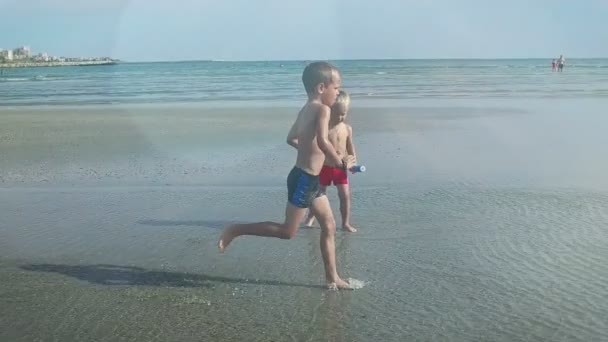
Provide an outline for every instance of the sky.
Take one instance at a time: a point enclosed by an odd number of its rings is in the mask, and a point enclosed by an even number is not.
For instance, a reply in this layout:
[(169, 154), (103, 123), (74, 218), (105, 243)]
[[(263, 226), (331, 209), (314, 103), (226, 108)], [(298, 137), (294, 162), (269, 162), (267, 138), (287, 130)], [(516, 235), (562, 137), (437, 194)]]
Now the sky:
[(0, 0), (0, 48), (13, 48), (23, 45), (30, 46), (34, 53), (45, 52), (55, 56), (81, 57), (106, 56), (127, 61), (202, 60), (276, 60), (426, 58), (553, 58), (563, 54), (568, 58), (581, 57), (608, 57), (608, 27), (604, 23), (608, 15), (608, 0), (337, 0), (180, 0), (166, 1), (144, 0)]

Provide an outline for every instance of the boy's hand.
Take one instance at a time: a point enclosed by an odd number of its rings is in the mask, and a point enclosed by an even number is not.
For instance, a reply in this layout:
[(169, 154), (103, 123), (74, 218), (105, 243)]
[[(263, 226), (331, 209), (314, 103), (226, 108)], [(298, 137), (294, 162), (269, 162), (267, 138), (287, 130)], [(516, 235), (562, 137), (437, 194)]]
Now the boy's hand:
[[(351, 167), (358, 165), (358, 163), (356, 158), (357, 157), (353, 155), (349, 155), (346, 157), (352, 158), (352, 165), (350, 166), (348, 166), (347, 170), (350, 170)], [(357, 172), (351, 171), (351, 173), (355, 173)]]
[(346, 155), (342, 160), (343, 168), (344, 166), (345, 170), (348, 170), (355, 165), (356, 165), (356, 160), (355, 156), (350, 155)]
[(350, 155), (348, 156), (353, 158), (353, 166), (358, 164), (358, 162), (356, 156), (352, 155)]

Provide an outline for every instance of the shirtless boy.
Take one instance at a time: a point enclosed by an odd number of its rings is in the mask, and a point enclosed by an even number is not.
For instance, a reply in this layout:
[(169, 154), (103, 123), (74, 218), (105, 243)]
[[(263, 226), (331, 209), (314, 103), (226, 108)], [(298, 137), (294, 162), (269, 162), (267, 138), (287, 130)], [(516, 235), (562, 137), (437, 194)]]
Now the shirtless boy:
[(307, 214), (307, 209), (310, 208), (321, 225), (320, 244), (325, 270), (325, 275), (328, 289), (349, 289), (350, 285), (338, 275), (335, 257), (335, 234), (336, 224), (326, 195), (320, 191), (319, 175), (326, 159), (335, 165), (341, 165), (345, 171), (354, 165), (354, 158), (347, 156), (343, 158), (337, 153), (328, 138), (328, 133), (331, 109), (339, 93), (341, 78), (338, 69), (326, 62), (315, 62), (308, 65), (303, 72), (302, 80), (308, 96), (308, 100), (299, 113), (287, 136), (287, 143), (297, 148), (297, 160), (287, 178), (288, 196), (284, 223), (266, 221), (254, 223), (229, 225), (225, 227), (218, 242), (219, 251), (223, 253), (233, 239), (242, 235), (249, 235), (291, 239), (296, 235), (300, 224)]
[[(350, 97), (346, 92), (340, 91), (335, 103), (332, 107), (331, 114), (329, 132), (328, 130), (329, 139), (336, 152), (341, 156), (352, 156), (356, 162), (356, 156), (353, 138), (352, 127), (345, 122), (350, 106)], [(351, 195), (347, 172), (343, 170), (341, 165), (337, 165), (333, 163), (327, 158), (320, 174), (320, 179), (321, 191), (325, 193), (328, 186), (333, 183), (337, 187), (340, 204), (340, 209), (342, 220), (342, 229), (349, 232), (357, 232), (356, 228), (351, 225)], [(311, 210), (304, 225), (311, 227), (314, 222), (314, 216)]]

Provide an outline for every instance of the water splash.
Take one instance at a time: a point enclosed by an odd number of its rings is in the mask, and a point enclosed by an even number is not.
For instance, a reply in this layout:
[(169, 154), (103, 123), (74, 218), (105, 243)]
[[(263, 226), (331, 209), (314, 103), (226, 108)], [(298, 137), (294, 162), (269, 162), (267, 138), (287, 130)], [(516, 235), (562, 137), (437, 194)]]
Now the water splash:
[(366, 286), (366, 282), (352, 278), (348, 278), (347, 280), (353, 290), (360, 289)]

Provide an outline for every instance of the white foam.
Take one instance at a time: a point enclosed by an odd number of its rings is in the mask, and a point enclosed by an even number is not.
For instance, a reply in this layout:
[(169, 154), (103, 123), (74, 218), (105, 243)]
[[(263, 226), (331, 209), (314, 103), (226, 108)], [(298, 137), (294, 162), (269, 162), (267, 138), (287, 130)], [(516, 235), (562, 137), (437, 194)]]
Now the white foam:
[(356, 289), (360, 289), (366, 286), (366, 282), (352, 278), (348, 278), (347, 280), (353, 290)]

